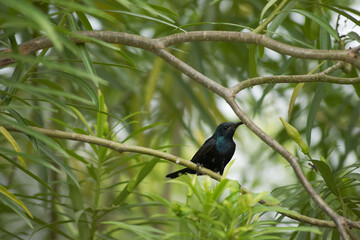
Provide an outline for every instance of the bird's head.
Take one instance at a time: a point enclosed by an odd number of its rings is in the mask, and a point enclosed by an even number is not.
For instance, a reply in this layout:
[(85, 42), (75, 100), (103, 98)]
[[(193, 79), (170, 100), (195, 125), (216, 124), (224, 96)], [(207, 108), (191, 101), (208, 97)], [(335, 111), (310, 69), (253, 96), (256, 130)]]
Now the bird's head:
[(214, 135), (215, 137), (219, 137), (221, 136), (225, 138), (232, 138), (238, 126), (239, 126), (244, 123), (240, 122), (234, 123), (232, 122), (225, 122), (221, 124), (216, 128)]

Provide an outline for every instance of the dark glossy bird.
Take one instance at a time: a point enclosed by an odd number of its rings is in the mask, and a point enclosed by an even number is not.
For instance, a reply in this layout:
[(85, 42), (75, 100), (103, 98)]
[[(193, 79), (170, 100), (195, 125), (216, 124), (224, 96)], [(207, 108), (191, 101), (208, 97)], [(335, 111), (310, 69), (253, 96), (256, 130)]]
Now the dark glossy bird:
[[(222, 175), (225, 167), (231, 159), (234, 153), (236, 145), (233, 140), (233, 136), (237, 127), (244, 123), (240, 122), (236, 123), (230, 122), (224, 122), (217, 127), (213, 135), (208, 139), (205, 142), (199, 150), (195, 154), (191, 160), (191, 162), (195, 163), (200, 166), (207, 168), (215, 172), (218, 172)], [(171, 178), (176, 178), (183, 174), (189, 173), (194, 175), (198, 171), (187, 168), (183, 169), (166, 175), (166, 177)]]

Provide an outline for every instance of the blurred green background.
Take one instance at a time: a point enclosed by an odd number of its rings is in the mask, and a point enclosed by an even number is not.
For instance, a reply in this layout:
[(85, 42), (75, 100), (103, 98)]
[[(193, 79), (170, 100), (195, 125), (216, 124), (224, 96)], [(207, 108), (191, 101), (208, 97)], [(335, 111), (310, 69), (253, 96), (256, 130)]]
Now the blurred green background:
[[(143, 155), (126, 153), (120, 154), (105, 148), (74, 141), (51, 139), (28, 129), (28, 125), (85, 134), (168, 152), (189, 160), (201, 145), (222, 121), (239, 121), (224, 100), (179, 72), (161, 59), (144, 50), (115, 44), (74, 44), (66, 38), (67, 33), (82, 30), (105, 30), (129, 33), (151, 38), (159, 38), (186, 31), (214, 30), (251, 32), (259, 26), (263, 29), (260, 33), (294, 46), (317, 49), (345, 49), (359, 45), (359, 3), (355, 1), (262, 1), (231, 0), (197, 1), (85, 0), (81, 1), (47, 0), (36, 1), (18, 0), (1, 0), (0, 5), (0, 48), (13, 48), (13, 53), (0, 55), (13, 57), (17, 62), (0, 69), (0, 122), (24, 129), (27, 134), (10, 132), (22, 153), (17, 153), (3, 134), (0, 139), (0, 185), (5, 188), (0, 195), (0, 239), (121, 239), (125, 237), (145, 239), (336, 239), (339, 235), (332, 229), (299, 228), (309, 226), (271, 214), (265, 214), (269, 209), (248, 214), (257, 205), (246, 197), (225, 199), (234, 205), (227, 209), (243, 210), (229, 217), (222, 196), (214, 197), (221, 206), (217, 211), (231, 219), (228, 227), (219, 227), (220, 231), (205, 235), (202, 230), (217, 229), (214, 216), (202, 219), (196, 209), (206, 209), (210, 201), (200, 201), (202, 194), (213, 193), (215, 186), (206, 188), (209, 178), (197, 177), (205, 186), (192, 181), (193, 177), (183, 177), (175, 181), (166, 180), (164, 175), (180, 167), (166, 161)], [(336, 211), (354, 220), (359, 219), (359, 169), (359, 86), (307, 82), (302, 88), (295, 102), (290, 120), (288, 116), (289, 103), (296, 84), (273, 84), (256, 86), (242, 91), (235, 97), (240, 106), (255, 123), (299, 158), (308, 177), (325, 199)], [(190, 66), (224, 86), (230, 87), (241, 81), (257, 76), (306, 74), (312, 71), (318, 72), (335, 63), (292, 58), (254, 45), (225, 42), (194, 42), (172, 46), (169, 51)], [(289, 164), (245, 127), (241, 125), (235, 134), (237, 148), (232, 165), (227, 176), (254, 192), (272, 192), (282, 206), (312, 217), (326, 218), (309, 198), (298, 182)], [(309, 146), (312, 159), (322, 158), (333, 175), (335, 187), (341, 191), (334, 193), (319, 174), (312, 171), (305, 156), (285, 132), (278, 117), (283, 117), (299, 130)], [(53, 48), (40, 50), (34, 55), (24, 56), (17, 54), (17, 44), (45, 35), (55, 44)], [(239, 195), (233, 181), (218, 191), (226, 195), (229, 191)], [(358, 70), (354, 68), (346, 74), (339, 70), (332, 75), (344, 77), (358, 77)], [(256, 214), (264, 220), (275, 221), (261, 226), (256, 225)], [(275, 227), (280, 222), (295, 229), (280, 230)], [(279, 11), (269, 24), (262, 22), (275, 11)], [(341, 41), (337, 41), (330, 33), (331, 29), (337, 33)], [(20, 199), (25, 205), (24, 209), (15, 199)], [(24, 158), (26, 166), (19, 161), (19, 156)], [(25, 208), (31, 212), (33, 219), (25, 212)], [(15, 200), (7, 191), (14, 193)], [(217, 221), (227, 222), (220, 217)], [(276, 10), (283, 3), (284, 8)]]

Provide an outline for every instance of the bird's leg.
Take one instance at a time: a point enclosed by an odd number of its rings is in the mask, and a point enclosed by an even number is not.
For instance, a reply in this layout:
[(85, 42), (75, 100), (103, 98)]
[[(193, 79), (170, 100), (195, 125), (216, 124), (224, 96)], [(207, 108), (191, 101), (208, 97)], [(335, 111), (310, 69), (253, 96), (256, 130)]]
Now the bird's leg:
[(203, 167), (203, 164), (199, 163), (196, 163), (196, 174), (199, 175), (199, 169)]

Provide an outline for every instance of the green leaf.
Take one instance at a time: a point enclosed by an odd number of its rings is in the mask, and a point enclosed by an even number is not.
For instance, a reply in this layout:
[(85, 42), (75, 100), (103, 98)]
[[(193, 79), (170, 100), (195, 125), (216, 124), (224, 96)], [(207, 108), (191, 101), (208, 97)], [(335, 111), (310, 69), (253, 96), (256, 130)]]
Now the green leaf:
[[(15, 151), (19, 153), (21, 153), (20, 147), (19, 146), (15, 140), (9, 132), (2, 126), (0, 126), (0, 132), (7, 140), (12, 146)], [(18, 156), (17, 155), (18, 159), (23, 167), (26, 168), (26, 166), (24, 158), (22, 156)]]
[(93, 29), (90, 22), (89, 21), (84, 13), (85, 12), (77, 11), (76, 14), (78, 17), (80, 21), (86, 30), (93, 30)]
[(302, 88), (305, 84), (306, 83), (300, 83), (295, 86), (297, 87), (295, 87), (290, 100), (288, 112), (288, 119), (291, 119), (291, 116), (294, 105), (297, 97)]
[(168, 21), (169, 22), (174, 23), (176, 22), (172, 19), (163, 14), (159, 11), (156, 10), (163, 10), (166, 8), (160, 7), (156, 7), (156, 5), (153, 5), (149, 4), (142, 0), (132, 0), (136, 5), (138, 7), (145, 10), (147, 12), (154, 16), (163, 18), (164, 19)]
[(253, 78), (258, 76), (257, 74), (256, 57), (256, 47), (258, 47), (254, 44), (252, 44), (250, 45), (249, 54), (249, 72), (250, 78)]
[(337, 196), (339, 196), (339, 192), (338, 188), (336, 184), (336, 181), (332, 172), (330, 168), (325, 162), (317, 160), (310, 160), (315, 166), (323, 178), (327, 186), (331, 192)]
[(186, 31), (179, 27), (173, 24), (163, 20), (161, 20), (157, 18), (150, 17), (143, 14), (140, 14), (132, 12), (119, 10), (106, 10), (104, 11), (110, 12), (114, 12), (128, 15), (149, 20), (163, 24), (171, 27), (176, 29), (176, 30), (178, 29), (184, 32), (186, 32)]
[(247, 26), (243, 25), (225, 22), (193, 22), (195, 23), (190, 23), (179, 26), (179, 28), (183, 28), (192, 26), (205, 25), (222, 25), (226, 26), (237, 27), (243, 29), (247, 29), (251, 31), (253, 30), (253, 29)]
[(76, 11), (82, 12), (86, 14), (88, 14), (97, 18), (106, 20), (114, 24), (118, 24), (119, 22), (117, 19), (109, 14), (105, 13), (102, 9), (98, 9), (97, 7), (93, 7), (88, 4), (82, 4), (77, 2), (60, 0), (53, 0), (51, 1), (55, 6), (59, 6), (60, 8), (71, 9), (72, 12), (78, 12)]
[(158, 160), (159, 159), (155, 158), (150, 161), (144, 164), (143, 168), (141, 170), (137, 176), (138, 177), (134, 180), (130, 180), (126, 187), (125, 187), (115, 199), (113, 203), (114, 204), (116, 205), (123, 204), (126, 199), (133, 191), (143, 180), (153, 169), (158, 162)]
[[(78, 45), (80, 56), (82, 60), (85, 67), (85, 68), (90, 75), (95, 76), (96, 76), (96, 71), (95, 69), (89, 53), (85, 44), (78, 44)], [(96, 81), (94, 82), (96, 87), (99, 87), (99, 83), (100, 82)], [(96, 79), (95, 77), (94, 79)]]
[(106, 108), (104, 96), (100, 90), (99, 88), (98, 92), (99, 110), (97, 114), (97, 124), (96, 126), (97, 132), (96, 132), (98, 137), (102, 138), (108, 131), (107, 119), (107, 115), (103, 114), (103, 112), (106, 112)]
[(264, 46), (258, 45), (257, 48), (258, 46), (258, 50), (259, 58), (261, 58), (262, 59), (264, 55), (264, 50), (265, 50)]
[(332, 3), (327, 4), (325, 3), (316, 1), (312, 1), (312, 4), (316, 4), (327, 8), (335, 12), (356, 24), (356, 25), (360, 25), (360, 21), (358, 20), (354, 17), (346, 12), (344, 11), (348, 11), (354, 14), (359, 16), (360, 12), (350, 7), (347, 7), (339, 5)]
[[(152, 171), (155, 166), (159, 161), (159, 159), (158, 158), (154, 158), (145, 164), (143, 168), (142, 168), (137, 176), (136, 181), (136, 186), (141, 183), (146, 176)], [(134, 189), (130, 189), (131, 191)]]
[(175, 16), (180, 16), (177, 13), (168, 8), (166, 8), (162, 6), (149, 3), (147, 4), (153, 8), (153, 9), (167, 13)]
[(291, 1), (287, 3), (287, 4), (283, 9), (280, 15), (279, 13), (267, 27), (267, 31), (266, 36), (267, 34), (270, 38), (273, 35), (278, 27), (281, 26), (288, 16), (289, 15), (289, 11), (287, 10), (291, 10), (294, 6), (296, 3), (296, 1)]
[(122, 141), (121, 142), (121, 143), (125, 143), (128, 140), (132, 138), (136, 135), (147, 130), (160, 125), (166, 125), (166, 123), (154, 123), (149, 125), (148, 125), (144, 127), (142, 127), (134, 131), (127, 137)]
[(61, 81), (65, 81), (65, 80), (77, 85), (79, 88), (80, 89), (86, 93), (92, 101), (94, 106), (95, 106), (97, 109), (99, 104), (98, 101), (98, 96), (96, 91), (95, 90), (95, 89), (91, 83), (85, 79), (63, 72), (57, 71), (53, 71), (49, 72), (46, 72), (46, 74), (48, 74), (52, 76), (55, 75), (61, 78)]
[(17, 83), (11, 83), (7, 81), (0, 79), (0, 83), (6, 86), (16, 87), (17, 88), (22, 90), (31, 92), (35, 94), (38, 94), (44, 97), (46, 97), (42, 94), (51, 95), (52, 95), (64, 97), (75, 100), (81, 102), (85, 104), (92, 105), (90, 101), (81, 97), (75, 95), (64, 91), (57, 90), (46, 88), (37, 87), (25, 84)]
[(123, 222), (117, 221), (105, 221), (101, 223), (104, 224), (108, 224), (113, 225), (113, 228), (118, 229), (122, 229), (127, 230), (132, 232), (138, 236), (142, 239), (150, 240), (157, 239), (155, 238), (160, 235), (157, 234), (164, 234), (164, 232), (156, 228), (149, 226), (144, 225), (146, 226), (132, 224), (128, 224)]
[(304, 16), (309, 18), (317, 23), (324, 29), (335, 39), (338, 41), (340, 41), (340, 40), (337, 33), (327, 21), (322, 17), (316, 15), (310, 12), (298, 9), (293, 9), (288, 11), (298, 13)]
[(153, 97), (154, 96), (158, 81), (160, 80), (160, 75), (162, 71), (164, 63), (164, 60), (158, 57), (157, 57), (153, 65), (152, 69), (146, 82), (144, 101), (145, 106), (145, 110), (148, 111), (150, 110), (150, 104)]
[(45, 14), (40, 10), (28, 1), (22, 0), (15, 0), (17, 1), (9, 0), (2, 0), (2, 2), (1, 3), (10, 8), (13, 8), (14, 10), (19, 12), (27, 18), (28, 18), (29, 22), (33, 22), (37, 24), (41, 30), (45, 32), (47, 37), (52, 41), (54, 45), (57, 50), (61, 51), (63, 50), (63, 46), (60, 39), (59, 34), (56, 32), (54, 27), (51, 22)]
[[(30, 177), (41, 184), (45, 187), (53, 193), (51, 194), (57, 195), (51, 187), (45, 182), (40, 178), (31, 172), (24, 168), (24, 167), (17, 163), (7, 156), (1, 153), (0, 152), (0, 156), (9, 162), (13, 165), (18, 169), (22, 171)], [(33, 158), (31, 158), (29, 154), (22, 154), (24, 158), (26, 157), (31, 159), (35, 159), (35, 157)], [(4, 149), (2, 148), (0, 148), (1, 152), (4, 152)], [(38, 158), (37, 155), (36, 158)]]
[(353, 32), (350, 32), (346, 35), (349, 37), (353, 39), (354, 40), (355, 40), (360, 43), (360, 38), (359, 34), (356, 34), (358, 33), (351, 31)]
[(307, 155), (308, 153), (309, 155), (309, 148), (304, 142), (300, 134), (296, 128), (291, 125), (286, 121), (282, 118), (280, 116), (280, 119), (287, 133), (298, 145), (300, 147), (302, 152)]
[(34, 130), (24, 125), (24, 124), (25, 123), (20, 121), (25, 121), (18, 118), (21, 117), (19, 114), (15, 115), (15, 111), (13, 110), (12, 110), (10, 111), (14, 118), (20, 122), (20, 124), (17, 123), (6, 118), (1, 115), (0, 116), (0, 122), (13, 126), (25, 133), (35, 138), (35, 139), (39, 139), (40, 141), (45, 142), (50, 146), (59, 152), (66, 156), (67, 156), (66, 152), (53, 140), (50, 138), (42, 134), (41, 134)]
[(217, 184), (213, 191), (212, 197), (213, 199), (213, 201), (217, 201), (222, 195), (225, 190), (228, 186), (230, 181), (228, 179), (224, 178), (220, 181), (221, 182)]
[(29, 215), (25, 213), (21, 207), (16, 203), (4, 195), (0, 194), (0, 200), (3, 204), (7, 206), (12, 210), (17, 213), (17, 214), (31, 229), (35, 229), (34, 228), (28, 216), (30, 216)]
[[(295, 101), (299, 93), (305, 84), (306, 83), (300, 83), (298, 84), (297, 84), (292, 94), (289, 106), (288, 115), (288, 119), (292, 118), (291, 117), (291, 115)], [(323, 61), (309, 72), (308, 73), (308, 74), (312, 74), (319, 68), (324, 64), (327, 62), (325, 61)]]
[(18, 61), (22, 61), (28, 63), (37, 64), (41, 64), (50, 69), (68, 73), (80, 78), (83, 78), (88, 79), (96, 83), (107, 85), (107, 81), (100, 77), (96, 75), (92, 75), (77, 67), (73, 66), (69, 64), (50, 61), (45, 57), (41, 57), (39, 56), (35, 57), (31, 56), (19, 55), (12, 53), (4, 53), (3, 56), (6, 57), (13, 58)]
[(72, 172), (68, 165), (67, 165), (60, 159), (51, 151), (48, 148), (44, 143), (40, 142), (38, 144), (40, 151), (46, 155), (58, 165), (73, 181), (78, 188), (80, 188), (79, 182), (77, 180), (75, 176)]
[(264, 21), (263, 20), (264, 15), (270, 7), (271, 7), (278, 1), (276, 0), (269, 0), (268, 2), (264, 7), (261, 12), (260, 17), (260, 22)]
[(323, 97), (325, 88), (325, 84), (323, 83), (318, 83), (315, 94), (312, 101), (307, 119), (306, 128), (306, 139), (309, 145), (311, 144), (311, 134), (315, 119), (317, 111), (318, 111), (321, 101)]
[(2, 194), (14, 203), (20, 206), (29, 216), (29, 217), (33, 218), (32, 214), (30, 212), (22, 201), (18, 199), (15, 195), (10, 192), (4, 187), (0, 185), (0, 193)]
[[(315, 94), (311, 104), (307, 120), (306, 127), (306, 135), (307, 141), (310, 146), (311, 143), (311, 134), (314, 123), (316, 116), (316, 114), (320, 106), (321, 101), (323, 97), (326, 85), (326, 83), (322, 82), (321, 83), (317, 83), (317, 86)], [(319, 35), (319, 45), (321, 49), (328, 49), (331, 47), (331, 43), (329, 34), (322, 28), (320, 28)], [(329, 67), (329, 61), (324, 63), (320, 65), (320, 70), (324, 70)]]
[(84, 239), (90, 239), (90, 230), (86, 214), (81, 214), (86, 212), (85, 211), (83, 197), (82, 193), (80, 192), (78, 186), (77, 188), (78, 183), (73, 181), (73, 180), (68, 174), (67, 179), (68, 177), (67, 181), (69, 190), (69, 196), (71, 201), (72, 209), (74, 213), (73, 219), (77, 222), (77, 226), (79, 233), (80, 237)]

